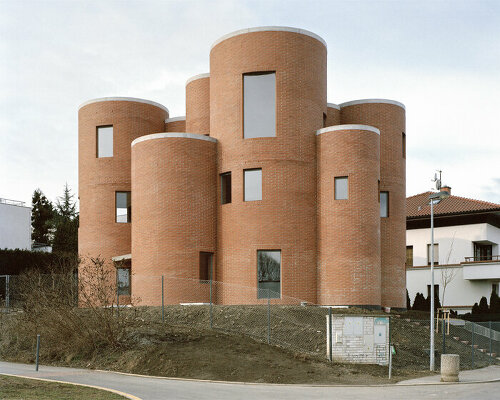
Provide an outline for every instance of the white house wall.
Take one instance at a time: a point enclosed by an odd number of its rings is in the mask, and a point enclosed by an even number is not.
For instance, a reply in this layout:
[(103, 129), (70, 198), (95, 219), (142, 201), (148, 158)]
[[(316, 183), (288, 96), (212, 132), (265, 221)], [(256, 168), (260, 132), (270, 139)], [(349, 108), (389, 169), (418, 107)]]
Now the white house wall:
[(31, 208), (29, 207), (7, 204), (0, 203), (0, 249), (20, 249), (31, 250)]

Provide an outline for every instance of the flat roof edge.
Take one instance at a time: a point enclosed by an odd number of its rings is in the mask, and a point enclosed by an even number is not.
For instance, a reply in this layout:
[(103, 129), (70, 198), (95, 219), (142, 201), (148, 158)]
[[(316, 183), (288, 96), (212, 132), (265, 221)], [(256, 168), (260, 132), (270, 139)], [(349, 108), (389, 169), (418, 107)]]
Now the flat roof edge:
[(328, 127), (323, 128), (316, 131), (317, 136), (328, 132), (346, 130), (360, 130), (373, 132), (379, 135), (380, 135), (380, 131), (378, 128), (371, 126), (367, 125), (355, 124), (345, 124), (343, 125), (336, 125)]
[(82, 108), (87, 105), (99, 102), (116, 101), (124, 101), (142, 103), (152, 105), (162, 109), (169, 113), (169, 112), (168, 108), (159, 103), (145, 99), (129, 97), (105, 97), (101, 98), (98, 98), (89, 100), (79, 105), (78, 109), (80, 110)]
[(217, 142), (217, 139), (207, 136), (200, 134), (191, 133), (173, 132), (166, 132), (162, 133), (158, 133), (146, 135), (135, 139), (131, 144), (131, 147), (138, 143), (150, 140), (160, 139), (167, 138), (185, 138), (199, 140), (207, 141), (215, 143)]

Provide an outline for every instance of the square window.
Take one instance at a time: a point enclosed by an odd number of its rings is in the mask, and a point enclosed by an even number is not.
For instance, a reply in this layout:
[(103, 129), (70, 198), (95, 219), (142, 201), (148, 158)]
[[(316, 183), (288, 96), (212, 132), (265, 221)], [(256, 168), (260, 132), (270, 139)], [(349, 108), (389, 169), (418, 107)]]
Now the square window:
[[(434, 244), (434, 264), (437, 265), (439, 264), (439, 248), (438, 244)], [(431, 246), (429, 243), (427, 246), (427, 255), (428, 265), (431, 265)]]
[(276, 137), (276, 76), (275, 72), (261, 72), (259, 73), (251, 73), (243, 75), (243, 137), (245, 138)]
[(231, 196), (232, 198), (231, 191), (231, 172), (227, 172), (220, 175), (221, 187), (221, 203), (224, 204), (231, 203)]
[(244, 170), (244, 201), (255, 201), (262, 200), (262, 169), (253, 169), (249, 170)]
[(281, 250), (257, 250), (258, 276), (258, 299), (267, 298), (281, 298)]
[(212, 279), (213, 269), (213, 253), (209, 252), (200, 252), (199, 259), (199, 280), (203, 283), (207, 283)]
[(118, 295), (130, 295), (131, 293), (130, 286), (131, 288), (130, 281), (130, 268), (117, 268), (117, 277)]
[(389, 217), (389, 192), (385, 191), (381, 191), (380, 194), (380, 217), (384, 218)]
[(115, 220), (118, 223), (131, 223), (131, 192), (115, 192), (116, 199), (115, 200), (116, 205)]
[(344, 200), (348, 199), (348, 177), (335, 177), (335, 200)]
[(113, 157), (113, 126), (98, 126), (97, 129), (97, 148), (96, 150), (97, 158)]

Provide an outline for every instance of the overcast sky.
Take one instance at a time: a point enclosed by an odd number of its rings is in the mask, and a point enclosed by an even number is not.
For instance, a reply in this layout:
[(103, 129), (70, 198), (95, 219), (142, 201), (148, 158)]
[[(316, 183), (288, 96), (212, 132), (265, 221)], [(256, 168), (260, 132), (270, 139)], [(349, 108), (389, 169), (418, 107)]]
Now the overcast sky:
[(500, 203), (500, 1), (316, 1), (312, 0), (216, 1), (45, 1), (0, 0), (0, 197), (21, 200), (30, 204), (33, 191), (39, 186), (51, 201), (62, 194), (65, 181), (77, 193), (77, 117), (79, 104), (89, 99), (110, 96), (140, 97), (158, 102), (169, 108), (171, 117), (185, 115), (185, 81), (193, 75), (209, 71), (209, 51), (212, 43), (226, 33), (247, 27), (278, 25), (302, 28), (320, 35), (328, 43), (328, 101), (336, 103), (365, 98), (387, 98), (405, 103), (407, 112), (407, 195), (417, 194), (432, 188), (431, 178), (436, 169), (443, 169), (443, 182), (452, 186), (453, 194)]

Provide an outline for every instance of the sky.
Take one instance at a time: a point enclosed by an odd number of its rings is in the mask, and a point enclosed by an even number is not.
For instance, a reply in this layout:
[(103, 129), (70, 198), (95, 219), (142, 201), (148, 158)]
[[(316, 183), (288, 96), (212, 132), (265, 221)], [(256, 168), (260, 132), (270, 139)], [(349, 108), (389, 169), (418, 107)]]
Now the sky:
[(145, 98), (163, 104), (169, 109), (171, 117), (185, 115), (185, 82), (191, 76), (209, 71), (209, 53), (211, 44), (227, 33), (248, 27), (281, 25), (309, 30), (321, 36), (328, 43), (328, 102), (339, 103), (355, 99), (382, 98), (400, 101), (406, 105), (407, 165), (407, 196), (430, 190), (435, 170), (443, 170), (443, 183), (450, 185), (455, 195), (500, 203), (500, 1), (376, 1), (293, 0), (235, 1), (223, 0), (189, 1), (98, 1), (86, 0), (42, 1), (0, 0), (0, 197), (24, 201), (29, 205), (33, 191), (39, 187), (52, 202), (62, 194), (66, 182), (75, 194), (78, 189), (78, 105), (89, 99), (112, 96)]

